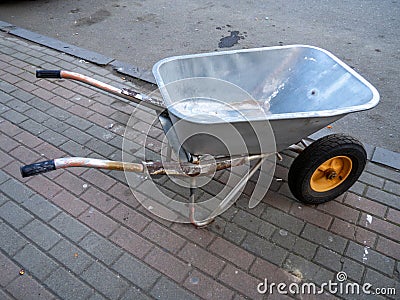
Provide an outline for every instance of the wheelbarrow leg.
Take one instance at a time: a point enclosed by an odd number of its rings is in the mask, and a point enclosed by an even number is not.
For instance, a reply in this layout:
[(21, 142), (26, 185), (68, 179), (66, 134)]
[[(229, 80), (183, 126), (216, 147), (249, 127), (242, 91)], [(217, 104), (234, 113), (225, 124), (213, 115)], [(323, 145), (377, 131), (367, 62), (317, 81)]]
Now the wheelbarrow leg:
[(258, 161), (249, 171), (235, 186), (221, 202), (210, 215), (210, 217), (205, 219), (201, 221), (197, 221), (195, 218), (195, 187), (194, 189), (195, 183), (195, 178), (192, 178), (191, 182), (190, 193), (190, 220), (192, 224), (199, 228), (205, 227), (214, 221), (215, 217), (222, 213), (232, 204), (232, 200), (236, 201), (235, 197), (241, 192), (245, 185), (248, 181), (261, 166), (264, 161), (265, 161), (266, 157), (262, 157)]

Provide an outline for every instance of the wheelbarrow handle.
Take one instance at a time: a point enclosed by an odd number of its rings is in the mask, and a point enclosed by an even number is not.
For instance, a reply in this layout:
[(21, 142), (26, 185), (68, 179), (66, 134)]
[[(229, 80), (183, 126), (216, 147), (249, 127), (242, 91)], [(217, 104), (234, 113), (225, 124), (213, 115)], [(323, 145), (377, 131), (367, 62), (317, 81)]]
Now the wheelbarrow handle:
[(51, 171), (56, 170), (56, 166), (55, 165), (54, 160), (47, 160), (49, 161), (44, 161), (24, 166), (21, 167), (20, 170), (22, 177), (27, 177), (35, 175), (42, 173), (45, 173)]
[(36, 73), (36, 77), (39, 78), (62, 78), (61, 75), (61, 70), (37, 70)]
[(36, 70), (36, 78), (51, 78), (68, 79), (78, 81), (84, 83), (102, 90), (107, 92), (129, 100), (141, 104), (158, 112), (162, 112), (166, 109), (165, 104), (161, 101), (140, 93), (127, 88), (120, 89), (109, 84), (100, 81), (85, 75), (79, 73), (62, 70)]

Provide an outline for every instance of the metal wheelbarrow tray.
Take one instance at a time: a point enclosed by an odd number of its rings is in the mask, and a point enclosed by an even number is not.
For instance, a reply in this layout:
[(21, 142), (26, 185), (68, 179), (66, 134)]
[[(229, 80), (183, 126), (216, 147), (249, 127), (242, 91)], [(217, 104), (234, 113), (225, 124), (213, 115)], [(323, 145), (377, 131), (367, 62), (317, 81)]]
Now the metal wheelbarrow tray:
[[(343, 135), (332, 135), (324, 137), (309, 145), (303, 142), (304, 138), (347, 114), (372, 108), (379, 102), (379, 95), (376, 89), (366, 80), (328, 51), (316, 47), (301, 45), (295, 45), (178, 56), (164, 59), (155, 64), (153, 72), (164, 101), (160, 101), (128, 89), (119, 89), (86, 76), (66, 71), (38, 70), (37, 78), (63, 78), (77, 80), (151, 108), (158, 112), (164, 131), (174, 133), (166, 136), (183, 161), (175, 163), (144, 162), (140, 163), (116, 162), (84, 158), (62, 158), (21, 167), (22, 176), (30, 176), (60, 168), (75, 167), (88, 167), (180, 176), (189, 176), (193, 177), (207, 175), (214, 171), (238, 166), (253, 161), (257, 162), (238, 185), (242, 187), (272, 152), (278, 152), (288, 148), (299, 153), (289, 171), (288, 184), (295, 197), (304, 203), (317, 204), (331, 200), (343, 193), (358, 179), (366, 164), (366, 153), (362, 144), (354, 138)], [(217, 158), (214, 163), (198, 164), (205, 153)], [(266, 139), (267, 148), (260, 146), (259, 130), (267, 132)], [(229, 199), (215, 211), (221, 214), (231, 203)], [(235, 145), (240, 138), (244, 147), (227, 147), (226, 142)], [(195, 222), (191, 214), (191, 223), (202, 225), (209, 222)], [(294, 145), (300, 142), (302, 146)]]

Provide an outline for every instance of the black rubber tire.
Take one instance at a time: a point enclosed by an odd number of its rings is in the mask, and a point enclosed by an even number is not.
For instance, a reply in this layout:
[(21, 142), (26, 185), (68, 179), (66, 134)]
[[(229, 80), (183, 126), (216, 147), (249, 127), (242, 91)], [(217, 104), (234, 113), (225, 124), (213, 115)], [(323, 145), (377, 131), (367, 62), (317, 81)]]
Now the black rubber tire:
[[(363, 145), (356, 138), (342, 134), (333, 134), (321, 138), (314, 142), (303, 150), (296, 158), (289, 169), (288, 180), (289, 187), (293, 195), (301, 202), (308, 204), (320, 204), (332, 200), (336, 198), (345, 192), (356, 182), (363, 171), (366, 164), (367, 155)], [(315, 170), (322, 164), (335, 156), (346, 156), (352, 160), (352, 168), (347, 178), (338, 186), (328, 191), (322, 192), (317, 192), (312, 189), (310, 185), (311, 178)]]

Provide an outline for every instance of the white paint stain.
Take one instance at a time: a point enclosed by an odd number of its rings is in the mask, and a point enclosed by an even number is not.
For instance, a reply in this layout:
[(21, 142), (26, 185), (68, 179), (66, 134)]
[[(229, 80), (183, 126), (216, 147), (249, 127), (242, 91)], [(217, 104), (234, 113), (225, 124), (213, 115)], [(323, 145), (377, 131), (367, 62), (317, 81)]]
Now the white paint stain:
[(366, 219), (369, 224), (373, 223), (372, 222), (372, 216), (368, 214), (367, 213)]

